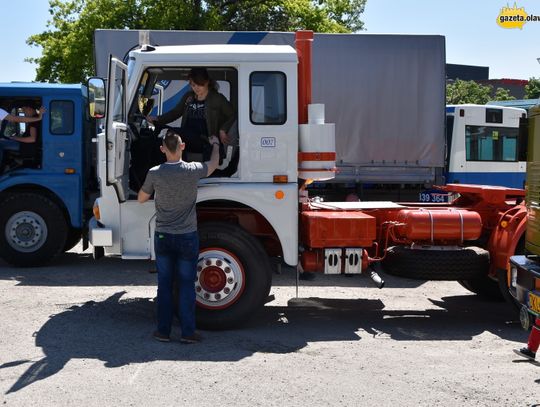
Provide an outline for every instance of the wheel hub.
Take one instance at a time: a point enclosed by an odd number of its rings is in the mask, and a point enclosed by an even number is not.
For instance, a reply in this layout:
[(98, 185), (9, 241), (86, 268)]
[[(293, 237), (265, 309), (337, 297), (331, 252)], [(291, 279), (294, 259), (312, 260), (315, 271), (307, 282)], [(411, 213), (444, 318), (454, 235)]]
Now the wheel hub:
[(32, 252), (38, 250), (45, 242), (47, 238), (47, 226), (43, 218), (35, 212), (23, 211), (25, 212), (19, 212), (10, 217), (6, 223), (5, 234), (9, 245), (14, 249), (20, 252)]
[(223, 270), (218, 267), (211, 266), (203, 269), (203, 272), (201, 273), (200, 280), (201, 287), (205, 290), (212, 293), (217, 293), (223, 290), (227, 282), (227, 279)]
[(200, 252), (197, 268), (197, 279), (195, 285), (197, 296), (197, 300), (200, 305), (206, 308), (220, 309), (229, 306), (237, 300), (243, 290), (245, 278), (243, 269), (237, 258), (233, 255), (222, 249), (207, 249)]

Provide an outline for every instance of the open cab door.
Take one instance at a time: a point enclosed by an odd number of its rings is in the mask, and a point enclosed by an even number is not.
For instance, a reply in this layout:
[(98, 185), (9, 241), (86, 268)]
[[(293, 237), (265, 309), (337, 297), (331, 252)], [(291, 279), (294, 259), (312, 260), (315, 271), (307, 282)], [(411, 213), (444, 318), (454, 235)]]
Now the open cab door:
[(117, 193), (120, 202), (124, 202), (127, 198), (129, 191), (129, 150), (130, 140), (127, 122), (127, 66), (115, 57), (110, 56), (109, 65), (106, 122), (106, 128), (107, 146), (106, 151), (107, 185), (113, 185)]

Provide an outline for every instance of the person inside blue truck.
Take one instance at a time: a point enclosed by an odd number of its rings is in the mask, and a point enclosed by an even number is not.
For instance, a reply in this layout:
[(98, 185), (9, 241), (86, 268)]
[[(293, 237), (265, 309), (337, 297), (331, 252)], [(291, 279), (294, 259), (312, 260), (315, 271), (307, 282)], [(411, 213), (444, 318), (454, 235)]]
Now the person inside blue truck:
[(236, 120), (236, 114), (233, 106), (218, 90), (217, 83), (211, 78), (205, 68), (192, 68), (188, 75), (191, 91), (186, 93), (172, 110), (160, 116), (147, 116), (149, 122), (160, 125), (165, 125), (182, 117), (180, 133), (186, 144), (186, 152), (203, 153), (203, 159), (207, 160), (210, 156), (211, 148), (208, 138), (213, 135), (219, 136), (220, 144), (220, 163), (225, 154), (224, 145), (230, 144), (231, 139), (228, 133)]
[[(19, 152), (22, 144), (33, 144), (37, 141), (38, 133), (38, 127), (37, 123), (42, 120), (42, 116), (46, 109), (42, 105), (36, 112), (36, 107), (32, 101), (26, 101), (21, 103), (22, 105), (21, 109), (25, 116), (22, 116), (11, 114), (5, 110), (0, 108), (1, 133), (0, 144), (0, 169), (4, 169), (4, 152), (7, 151)], [(24, 134), (11, 134), (6, 131), (5, 122), (18, 123), (26, 123)]]

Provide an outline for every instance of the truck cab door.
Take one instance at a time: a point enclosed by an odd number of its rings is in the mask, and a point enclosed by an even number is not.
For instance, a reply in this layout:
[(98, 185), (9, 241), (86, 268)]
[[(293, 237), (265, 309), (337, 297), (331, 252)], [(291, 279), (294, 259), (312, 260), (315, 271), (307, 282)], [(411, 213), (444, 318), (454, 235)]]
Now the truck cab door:
[(109, 62), (108, 87), (108, 95), (106, 119), (106, 124), (107, 146), (106, 151), (107, 183), (115, 188), (120, 202), (124, 202), (128, 196), (129, 182), (129, 148), (130, 140), (127, 122), (127, 66), (115, 57), (111, 56)]

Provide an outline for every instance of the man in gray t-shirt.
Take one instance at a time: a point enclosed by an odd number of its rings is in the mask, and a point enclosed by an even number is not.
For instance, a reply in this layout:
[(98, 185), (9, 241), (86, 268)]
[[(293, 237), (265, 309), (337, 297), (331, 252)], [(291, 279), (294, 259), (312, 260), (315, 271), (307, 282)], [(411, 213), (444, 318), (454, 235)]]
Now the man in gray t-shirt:
[(219, 139), (213, 135), (209, 140), (212, 145), (211, 160), (205, 163), (194, 162), (188, 163), (182, 160), (182, 152), (186, 146), (178, 135), (169, 130), (160, 148), (167, 158), (166, 162), (149, 170), (144, 183), (138, 195), (138, 201), (142, 203), (148, 201), (153, 193), (155, 194), (156, 218), (156, 229), (154, 237), (154, 245), (158, 275), (158, 328), (154, 333), (154, 338), (160, 341), (169, 342), (173, 315), (173, 284), (176, 279), (179, 289), (179, 311), (182, 333), (181, 342), (188, 343), (198, 342), (201, 338), (195, 331), (195, 283), (199, 248), (196, 212), (197, 184), (199, 179), (208, 176), (217, 168), (219, 160)]

